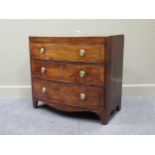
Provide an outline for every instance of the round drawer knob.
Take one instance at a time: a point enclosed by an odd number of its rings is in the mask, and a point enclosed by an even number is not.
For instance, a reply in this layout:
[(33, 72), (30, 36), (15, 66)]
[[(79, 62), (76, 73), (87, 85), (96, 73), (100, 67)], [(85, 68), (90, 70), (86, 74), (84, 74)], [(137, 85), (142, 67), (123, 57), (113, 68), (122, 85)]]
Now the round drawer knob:
[(86, 76), (86, 72), (83, 70), (82, 69), (79, 73), (79, 76), (82, 78)]
[(80, 93), (80, 100), (85, 100), (86, 98), (86, 94), (84, 93)]
[(84, 49), (81, 49), (79, 52), (79, 53), (81, 57), (85, 56), (86, 52)]
[(45, 48), (41, 47), (43, 48), (40, 48), (40, 54), (44, 54), (45, 52)]
[(41, 73), (42, 75), (45, 71), (46, 70), (45, 67), (41, 67)]
[(46, 88), (44, 87), (42, 87), (42, 93), (45, 94), (46, 90)]

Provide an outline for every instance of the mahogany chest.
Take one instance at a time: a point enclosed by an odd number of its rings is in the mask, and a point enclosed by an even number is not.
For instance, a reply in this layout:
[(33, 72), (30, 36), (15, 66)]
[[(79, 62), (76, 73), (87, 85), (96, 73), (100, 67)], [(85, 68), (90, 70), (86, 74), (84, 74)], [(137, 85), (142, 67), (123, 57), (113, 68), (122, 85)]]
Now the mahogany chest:
[(123, 58), (124, 35), (116, 35), (118, 36), (98, 37), (31, 37), (29, 38), (32, 81), (32, 89), (33, 105), (35, 109), (38, 105), (38, 101), (42, 101), (46, 104), (56, 109), (69, 112), (89, 111), (95, 113), (99, 116), (102, 123), (107, 124), (113, 111), (119, 111), (121, 108), (122, 75)]

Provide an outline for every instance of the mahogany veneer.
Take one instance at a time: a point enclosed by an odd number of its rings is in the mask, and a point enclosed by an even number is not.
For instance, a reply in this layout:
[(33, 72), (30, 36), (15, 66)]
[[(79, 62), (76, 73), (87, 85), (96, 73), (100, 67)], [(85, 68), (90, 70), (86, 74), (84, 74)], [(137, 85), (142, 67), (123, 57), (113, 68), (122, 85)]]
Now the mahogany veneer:
[(38, 105), (38, 101), (44, 101), (48, 105), (59, 110), (70, 112), (77, 111), (90, 111), (96, 113), (100, 117), (102, 124), (107, 124), (111, 114), (115, 110), (119, 111), (121, 108), (122, 75), (123, 57), (124, 35), (119, 35), (115, 36), (101, 37), (29, 37), (30, 45), (31, 73), (32, 75), (32, 86), (33, 106), (36, 108)]

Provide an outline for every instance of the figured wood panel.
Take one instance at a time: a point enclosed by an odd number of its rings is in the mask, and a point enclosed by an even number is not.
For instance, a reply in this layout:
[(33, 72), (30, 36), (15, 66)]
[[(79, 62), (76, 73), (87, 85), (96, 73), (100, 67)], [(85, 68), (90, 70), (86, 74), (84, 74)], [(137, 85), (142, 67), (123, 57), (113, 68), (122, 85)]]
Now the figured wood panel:
[[(98, 107), (102, 105), (103, 103), (103, 92), (102, 88), (98, 87), (90, 86), (84, 86), (68, 84), (51, 82), (39, 79), (33, 78), (33, 90), (34, 96), (35, 96), (41, 100), (51, 100), (51, 102), (55, 102), (59, 104), (63, 104), (75, 106), (88, 107)], [(86, 95), (86, 99), (84, 100), (80, 100), (80, 93), (85, 93)], [(42, 87), (46, 87), (46, 91), (43, 95), (42, 91)]]
[[(99, 63), (103, 63), (104, 61), (104, 45), (65, 45), (61, 44), (37, 43), (31, 43), (30, 46), (31, 53), (31, 57), (35, 59), (47, 60), (62, 61), (79, 62)], [(79, 50), (83, 49), (87, 52), (86, 53), (84, 56), (80, 56)], [(45, 49), (45, 53), (44, 54), (40, 54), (40, 49), (43, 48)]]
[[(92, 65), (84, 64), (78, 63), (80, 64), (70, 63), (59, 63), (43, 61), (33, 60), (32, 63), (32, 76), (34, 77), (38, 77), (49, 80), (59, 81), (64, 82), (68, 82), (79, 83), (87, 85), (103, 85), (104, 83), (104, 69), (103, 65)], [(86, 73), (84, 77), (80, 77), (79, 73), (81, 72), (79, 71), (85, 71), (85, 73)], [(43, 68), (44, 66), (45, 70), (44, 73), (41, 73), (41, 68)]]

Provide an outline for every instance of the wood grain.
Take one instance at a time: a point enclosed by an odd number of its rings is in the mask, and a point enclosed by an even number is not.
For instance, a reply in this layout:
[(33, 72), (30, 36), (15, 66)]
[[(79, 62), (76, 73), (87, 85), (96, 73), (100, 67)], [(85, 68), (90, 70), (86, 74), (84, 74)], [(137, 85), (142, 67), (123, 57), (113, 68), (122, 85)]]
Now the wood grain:
[[(39, 61), (33, 60), (32, 63), (32, 76), (34, 77), (38, 77), (42, 78), (46, 80), (51, 80), (55, 81), (68, 82), (77, 83), (87, 85), (104, 85), (104, 67), (101, 65), (94, 65), (80, 64), (82, 63), (77, 64), (59, 63), (43, 61)], [(85, 71), (86, 74), (85, 77), (81, 78), (79, 74), (80, 70)], [(43, 67), (45, 68), (45, 72), (43, 73), (41, 73), (41, 68)]]
[[(32, 58), (37, 59), (45, 60), (62, 61), (80, 62), (99, 63), (103, 63), (104, 61), (104, 45), (64, 45), (44, 43), (32, 43), (30, 44), (31, 54)], [(87, 52), (86, 53), (84, 56), (80, 56), (79, 51), (81, 50), (79, 49), (83, 49)], [(40, 48), (44, 48), (46, 50), (44, 54), (40, 54)]]
[[(47, 99), (57, 103), (60, 104), (62, 103), (67, 105), (87, 107), (98, 107), (102, 105), (103, 103), (103, 93), (102, 88), (89, 86), (84, 86), (69, 84), (59, 83), (51, 82), (35, 78), (33, 78), (33, 82), (34, 96), (37, 96), (40, 100), (44, 99), (43, 100)], [(86, 95), (86, 99), (82, 101), (80, 99), (80, 93), (85, 93)], [(47, 91), (46, 91), (44, 95), (42, 92), (42, 87), (45, 87)]]
[(29, 37), (29, 41), (32, 43), (49, 43), (64, 44), (92, 44), (90, 45), (95, 44), (99, 44), (104, 45), (106, 40), (106, 37), (101, 36), (89, 37), (40, 37), (42, 36), (38, 37), (33, 36)]

